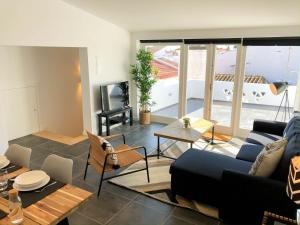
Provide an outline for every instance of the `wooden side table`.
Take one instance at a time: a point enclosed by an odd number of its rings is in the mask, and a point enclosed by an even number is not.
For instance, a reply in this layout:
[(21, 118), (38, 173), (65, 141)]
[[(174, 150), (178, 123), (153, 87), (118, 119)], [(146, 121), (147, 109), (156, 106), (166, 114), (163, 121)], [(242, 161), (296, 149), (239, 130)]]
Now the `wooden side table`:
[(274, 222), (277, 222), (289, 225), (297, 225), (297, 221), (293, 219), (292, 219), (282, 216), (266, 211), (264, 213), (263, 222), (262, 220), (262, 225), (265, 225), (274, 224)]

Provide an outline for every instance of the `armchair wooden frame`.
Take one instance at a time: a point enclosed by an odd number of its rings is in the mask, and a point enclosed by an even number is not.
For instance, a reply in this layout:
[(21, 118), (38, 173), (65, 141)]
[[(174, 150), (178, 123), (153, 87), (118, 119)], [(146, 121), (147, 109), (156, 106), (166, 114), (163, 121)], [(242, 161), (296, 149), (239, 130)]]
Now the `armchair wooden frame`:
[[(103, 166), (99, 164), (96, 165), (102, 167), (100, 172), (100, 170), (97, 171), (101, 174), (100, 178), (100, 181), (97, 196), (99, 197), (103, 181), (122, 176), (145, 170), (146, 170), (148, 183), (150, 182), (148, 163), (148, 159), (147, 152), (146, 148), (143, 146), (130, 146), (126, 145), (125, 135), (123, 134), (114, 134), (116, 135), (112, 135), (103, 137), (104, 139), (109, 140), (122, 137), (124, 145), (122, 145), (119, 149), (117, 145), (114, 153), (104, 153), (104, 157), (105, 155)], [(122, 173), (112, 176), (104, 178), (105, 171), (106, 172), (108, 172), (113, 170), (113, 168), (108, 163), (108, 157), (113, 154), (117, 154), (119, 159), (120, 154), (124, 154), (123, 156), (128, 153), (131, 154), (136, 154), (139, 158), (131, 163), (120, 163), (120, 168), (128, 166), (140, 160), (140, 159), (144, 159), (145, 161), (146, 167), (144, 168), (124, 173)], [(98, 146), (93, 146), (91, 138), (95, 138), (93, 139), (96, 140), (95, 137), (99, 140), (98, 136), (93, 135), (88, 132), (91, 144), (90, 143), (89, 153), (87, 159), (87, 161), (84, 174), (84, 181), (86, 178), (88, 167), (88, 166), (93, 164), (90, 162), (91, 156), (91, 151), (93, 147), (98, 149), (94, 150), (104, 152), (101, 146), (97, 147)], [(143, 158), (141, 154), (136, 152), (136, 150), (143, 149), (144, 151), (145, 156)], [(131, 152), (135, 152), (136, 153), (131, 153)]]

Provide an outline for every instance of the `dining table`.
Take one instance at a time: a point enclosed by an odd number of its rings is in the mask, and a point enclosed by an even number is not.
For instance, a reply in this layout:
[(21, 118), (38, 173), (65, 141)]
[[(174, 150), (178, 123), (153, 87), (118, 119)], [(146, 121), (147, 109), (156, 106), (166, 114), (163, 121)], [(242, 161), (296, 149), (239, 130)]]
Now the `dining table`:
[[(22, 225), (53, 225), (58, 223), (69, 216), (73, 212), (77, 209), (89, 199), (92, 195), (92, 193), (80, 188), (70, 184), (67, 184), (46, 196), (40, 200), (33, 204), (23, 209), (24, 219)], [(8, 174), (8, 179), (12, 179), (23, 173), (29, 171), (30, 169), (24, 167), (20, 167), (19, 169)], [(0, 197), (0, 210), (9, 214), (8, 201), (5, 197)], [(8, 215), (0, 220), (0, 225), (7, 225), (11, 224)]]

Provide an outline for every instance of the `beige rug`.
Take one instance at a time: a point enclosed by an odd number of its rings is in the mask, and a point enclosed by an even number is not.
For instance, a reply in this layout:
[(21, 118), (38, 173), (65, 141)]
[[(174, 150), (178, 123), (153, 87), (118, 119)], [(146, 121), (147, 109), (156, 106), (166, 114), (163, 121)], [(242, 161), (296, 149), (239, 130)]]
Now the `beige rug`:
[[(176, 200), (171, 200), (170, 183), (171, 177), (169, 173), (170, 164), (174, 161), (170, 159), (162, 158), (158, 159), (155, 157), (148, 158), (150, 178), (150, 183), (147, 182), (146, 171), (143, 171), (120, 177), (111, 179), (110, 182), (144, 194), (164, 202), (177, 205), (177, 206), (189, 208), (215, 218), (218, 218), (218, 210), (215, 208), (196, 201), (187, 199), (180, 196), (176, 196)], [(209, 145), (203, 139), (194, 144), (193, 148), (205, 149), (205, 150), (227, 155), (233, 157), (237, 154), (243, 142), (241, 139), (234, 138), (227, 142), (216, 141), (216, 145)], [(180, 142), (175, 142), (168, 140), (160, 146), (162, 150), (170, 146), (164, 154), (176, 158), (189, 148), (188, 144)], [(145, 161), (142, 160), (134, 164), (122, 172), (125, 172), (140, 169), (145, 167)]]

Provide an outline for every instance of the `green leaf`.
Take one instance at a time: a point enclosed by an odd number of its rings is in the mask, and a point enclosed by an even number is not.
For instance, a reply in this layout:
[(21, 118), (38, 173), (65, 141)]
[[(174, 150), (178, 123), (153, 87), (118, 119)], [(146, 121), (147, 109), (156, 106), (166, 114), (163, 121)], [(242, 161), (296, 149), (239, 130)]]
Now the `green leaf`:
[(141, 109), (148, 111), (153, 104), (153, 101), (151, 101), (151, 90), (154, 85), (157, 81), (157, 76), (159, 72), (157, 68), (152, 67), (151, 63), (153, 59), (153, 53), (144, 49), (140, 49), (137, 53), (136, 56), (137, 59), (137, 63), (133, 65), (130, 65), (130, 71), (133, 80), (140, 91), (139, 102), (141, 106)]

